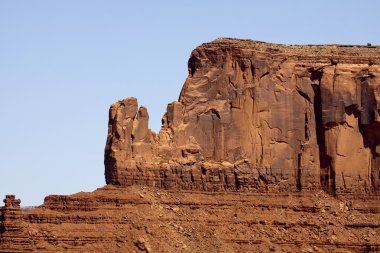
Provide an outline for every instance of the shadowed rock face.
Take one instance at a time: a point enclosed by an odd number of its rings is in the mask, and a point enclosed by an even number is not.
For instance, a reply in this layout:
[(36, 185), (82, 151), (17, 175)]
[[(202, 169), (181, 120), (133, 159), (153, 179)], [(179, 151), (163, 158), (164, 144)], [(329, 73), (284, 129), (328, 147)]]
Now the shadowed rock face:
[(311, 190), (322, 188), (332, 193), (351, 192), (361, 193), (378, 190), (380, 186), (379, 180), (380, 126), (379, 122), (380, 82), (380, 49), (376, 47), (338, 46), (296, 46), (276, 45), (253, 41), (226, 39), (220, 39), (200, 46), (193, 51), (189, 60), (189, 75), (183, 87), (178, 101), (169, 104), (163, 117), (161, 131), (157, 135), (148, 128), (148, 113), (145, 107), (139, 107), (135, 98), (128, 98), (112, 105), (110, 111), (109, 130), (105, 152), (106, 184), (125, 185), (137, 184), (170, 188), (209, 190), (294, 191), (305, 189)]

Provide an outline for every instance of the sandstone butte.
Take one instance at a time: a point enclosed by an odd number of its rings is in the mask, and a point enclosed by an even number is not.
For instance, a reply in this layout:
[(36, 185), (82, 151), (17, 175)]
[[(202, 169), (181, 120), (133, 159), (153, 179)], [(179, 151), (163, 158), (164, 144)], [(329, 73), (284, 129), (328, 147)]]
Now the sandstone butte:
[(107, 185), (89, 193), (82, 192), (66, 196), (52, 195), (45, 198), (43, 206), (21, 209), (20, 202), (14, 195), (6, 195), (0, 218), (0, 252), (329, 252), (380, 252), (380, 47), (367, 46), (317, 45), (300, 46), (271, 44), (250, 40), (218, 39), (195, 48), (188, 62), (188, 75), (178, 100), (168, 105), (159, 133), (152, 132), (148, 126), (149, 115), (145, 107), (139, 106), (136, 98), (128, 98), (110, 105), (109, 127), (105, 153), (105, 176)]

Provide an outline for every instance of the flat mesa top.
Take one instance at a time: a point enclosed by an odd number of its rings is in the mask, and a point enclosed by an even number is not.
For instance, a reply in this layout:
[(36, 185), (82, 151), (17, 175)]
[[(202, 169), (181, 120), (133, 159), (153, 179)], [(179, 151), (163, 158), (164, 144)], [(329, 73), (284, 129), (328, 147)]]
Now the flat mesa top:
[(237, 49), (250, 49), (252, 50), (278, 54), (296, 55), (305, 56), (334, 56), (332, 55), (341, 56), (356, 57), (380, 60), (380, 46), (351, 45), (297, 45), (275, 44), (252, 40), (239, 39), (225, 38), (220, 38), (211, 42), (202, 44), (200, 47), (203, 47), (207, 49), (211, 49), (217, 47), (225, 47)]

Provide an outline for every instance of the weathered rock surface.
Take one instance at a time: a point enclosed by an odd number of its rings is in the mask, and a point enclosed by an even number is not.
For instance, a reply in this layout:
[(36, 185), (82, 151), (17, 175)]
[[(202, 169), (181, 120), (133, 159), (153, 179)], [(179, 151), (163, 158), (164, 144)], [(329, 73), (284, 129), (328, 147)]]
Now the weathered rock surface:
[(0, 209), (0, 253), (3, 249), (7, 250), (4, 252), (18, 252), (22, 249), (29, 249), (29, 243), (28, 236), (25, 234), (23, 220), (23, 214), (21, 210), (20, 205), (21, 201), (18, 199), (16, 199), (14, 195), (6, 195), (4, 202), (5, 206)]
[(284, 46), (244, 40), (220, 39), (201, 46), (194, 50), (189, 61), (189, 74), (178, 101), (169, 104), (159, 134), (153, 133), (148, 126), (149, 115), (145, 107), (138, 106), (137, 99), (129, 98), (113, 104), (110, 109), (109, 128), (105, 154), (105, 173), (107, 186), (90, 193), (79, 193), (66, 196), (52, 195), (45, 198), (44, 204), (38, 207), (22, 208), (14, 195), (7, 195), (0, 210), (0, 252), (380, 252), (380, 189), (379, 168), (380, 121), (379, 117), (380, 47), (336, 46)]
[(380, 186), (379, 176), (380, 132), (379, 124), (380, 80), (380, 49), (376, 47), (342, 46), (298, 46), (276, 45), (253, 41), (226, 39), (219, 40), (201, 45), (192, 52), (189, 62), (189, 75), (183, 87), (178, 101), (169, 104), (159, 133), (155, 134), (148, 127), (148, 113), (145, 107), (139, 107), (135, 98), (128, 98), (112, 105), (110, 111), (109, 130), (105, 154), (106, 178), (107, 184), (127, 186), (137, 184), (168, 188), (194, 189), (211, 191), (228, 190), (272, 191), (291, 191), (323, 189), (335, 193), (349, 192), (360, 193), (378, 191)]
[[(176, 190), (172, 191), (150, 187), (137, 186), (123, 187), (107, 186), (90, 193), (80, 193), (68, 196), (49, 195), (42, 206), (19, 212), (17, 218), (7, 219), (3, 227), (7, 232), (0, 235), (0, 252), (166, 252), (302, 252), (380, 252), (380, 208), (378, 196), (362, 199), (355, 196), (342, 196), (334, 197), (324, 192), (283, 194), (237, 192), (227, 191), (217, 192)], [(17, 223), (17, 231), (10, 230)]]

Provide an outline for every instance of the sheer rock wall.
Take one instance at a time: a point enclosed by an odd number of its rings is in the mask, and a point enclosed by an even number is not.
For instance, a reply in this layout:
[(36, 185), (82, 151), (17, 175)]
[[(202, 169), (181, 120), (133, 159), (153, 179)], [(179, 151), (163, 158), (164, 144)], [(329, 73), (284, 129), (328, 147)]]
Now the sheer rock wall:
[(380, 76), (380, 51), (378, 47), (340, 46), (296, 46), (278, 45), (246, 40), (220, 39), (200, 46), (193, 51), (188, 63), (189, 75), (183, 87), (178, 101), (169, 104), (162, 120), (162, 127), (157, 135), (148, 128), (148, 113), (146, 107), (139, 107), (136, 98), (128, 98), (113, 104), (110, 109), (109, 129), (105, 153), (106, 183), (125, 186), (136, 184), (168, 188), (194, 189), (211, 191), (228, 190), (272, 191), (290, 191), (324, 189), (333, 193), (345, 192), (366, 193), (379, 190), (380, 185), (379, 176), (380, 132), (379, 128)]

